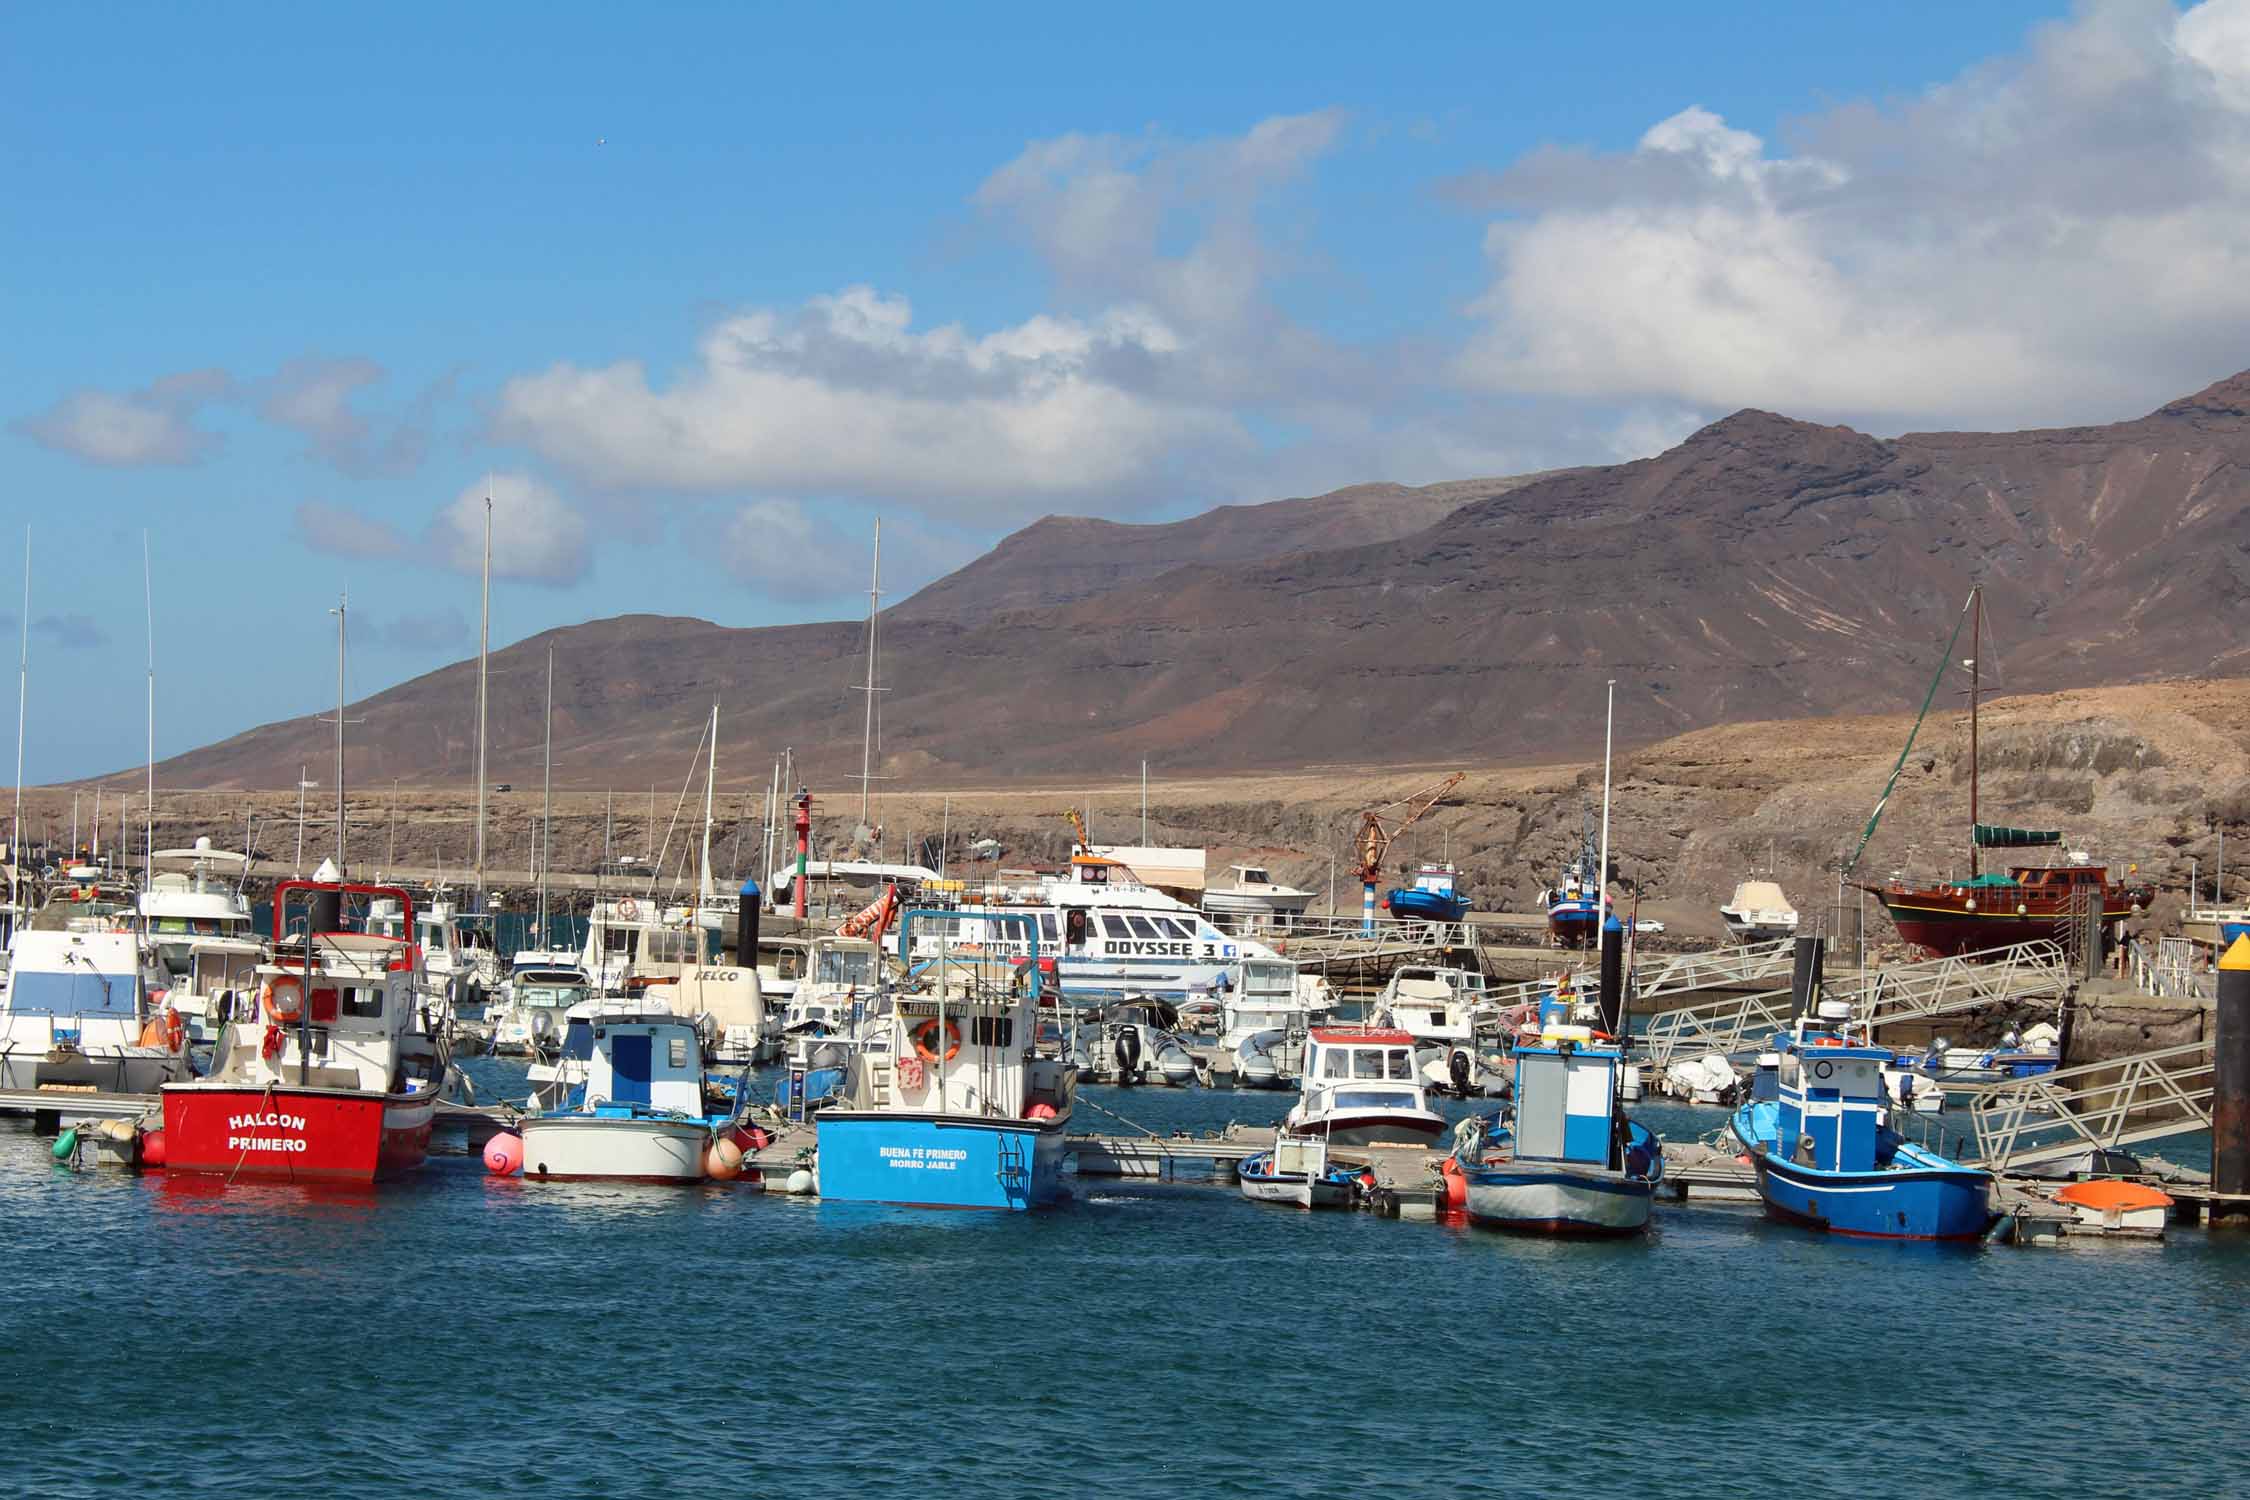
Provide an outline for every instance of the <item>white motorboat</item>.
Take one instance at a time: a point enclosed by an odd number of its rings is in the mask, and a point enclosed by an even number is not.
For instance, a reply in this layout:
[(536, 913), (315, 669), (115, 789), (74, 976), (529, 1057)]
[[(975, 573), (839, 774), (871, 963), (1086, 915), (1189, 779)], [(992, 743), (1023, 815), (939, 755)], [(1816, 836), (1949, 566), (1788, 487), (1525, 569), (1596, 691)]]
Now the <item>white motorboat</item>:
[(157, 872), (138, 899), (142, 930), (159, 969), (164, 1001), (182, 1016), (192, 1041), (211, 1040), (238, 1002), (258, 988), (257, 968), (267, 957), (267, 947), (254, 930), (251, 908), (238, 887), (248, 856), (215, 848), (208, 837), (199, 837), (193, 847), (157, 851), (150, 860)]
[(1758, 943), (1794, 937), (1798, 929), (1799, 915), (1777, 883), (1769, 879), (1753, 878), (1738, 883), (1730, 900), (1718, 909), (1730, 937), (1737, 943)]
[(1286, 926), (1304, 913), (1315, 893), (1276, 882), (1265, 865), (1238, 864), (1231, 866), (1232, 884), (1205, 889), (1201, 909), (1231, 925)]
[(1300, 1134), (1317, 1134), (1336, 1145), (1429, 1144), (1446, 1130), (1445, 1118), (1430, 1108), (1414, 1055), (1414, 1039), (1401, 1029), (1377, 1027), (1316, 1027), (1311, 1030), (1300, 1099), (1285, 1118), (1283, 1129)]
[(1736, 1102), (1740, 1081), (1733, 1066), (1723, 1054), (1713, 1052), (1669, 1063), (1664, 1074), (1664, 1087), (1672, 1096), (1705, 1105), (1727, 1105)]
[(516, 954), (510, 974), (499, 990), (497, 1009), (490, 1017), (492, 1051), (503, 1056), (553, 1053), (561, 1043), (573, 1009), (592, 996), (591, 977), (567, 955), (527, 950)]
[(1244, 1159), (1237, 1167), (1238, 1189), (1253, 1201), (1287, 1203), (1306, 1209), (1349, 1206), (1357, 1193), (1354, 1170), (1329, 1163), (1329, 1142), (1319, 1137), (1279, 1133), (1271, 1150)]
[(139, 936), (128, 928), (130, 893), (97, 884), (56, 887), (27, 926), (14, 933), (6, 985), (0, 992), (0, 1089), (57, 1088), (146, 1094), (190, 1074), (184, 1018), (153, 1001), (149, 979), (154, 970)]
[(627, 999), (587, 1002), (575, 1011), (573, 1025), (585, 1027), (588, 1045), (583, 1084), (568, 1087), (557, 1106), (526, 1115), (520, 1125), (524, 1177), (532, 1181), (581, 1180), (700, 1181), (710, 1174), (709, 1158), (718, 1132), (730, 1121), (708, 1115), (704, 1102), (701, 1045), (693, 1025), (668, 1011)]

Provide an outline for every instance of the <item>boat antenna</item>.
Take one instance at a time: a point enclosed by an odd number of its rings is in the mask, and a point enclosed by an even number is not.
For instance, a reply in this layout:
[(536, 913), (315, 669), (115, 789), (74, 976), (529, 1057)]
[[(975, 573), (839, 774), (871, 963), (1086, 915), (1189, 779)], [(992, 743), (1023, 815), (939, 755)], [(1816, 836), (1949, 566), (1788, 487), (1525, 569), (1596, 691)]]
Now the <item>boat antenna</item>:
[(1980, 853), (1977, 834), (1979, 818), (1979, 711), (1981, 680), (1981, 642), (1982, 626), (1981, 585), (1973, 586), (1970, 598), (1972, 607), (1972, 651), (1968, 663), (1971, 673), (1970, 706), (1971, 762), (1970, 791), (1971, 835), (1970, 858), (1970, 874), (1972, 881), (1980, 875)]
[(1911, 731), (1854, 851), (1843, 864), (1840, 874), (1847, 875), (1857, 866), (1874, 834), (1945, 674), (1951, 664), (1959, 633), (1977, 600), (1977, 592), (1973, 589), (1953, 629)]
[(1609, 839), (1615, 678), (1607, 681), (1600, 855), (1597, 876), (1597, 905), (1595, 941), (1601, 943), (1609, 912), (1608, 888), (1609, 866)]
[[(9, 867), (10, 904), (18, 909), (11, 917), (11, 922), (21, 918), (18, 904), (19, 872), (23, 864), (22, 823), (23, 776), (28, 680), (28, 635), (30, 619), (31, 526), (25, 526), (25, 557), (22, 614), (20, 618), (19, 704), (14, 805)], [(76, 861), (76, 820), (77, 798), (74, 792), (72, 846), (68, 863)]]
[(144, 615), (147, 633), (147, 668), (146, 691), (147, 715), (147, 803), (144, 813), (144, 888), (153, 885), (154, 736), (154, 689), (153, 600), (148, 531), (143, 530), (144, 571)]
[(484, 501), (485, 521), (483, 550), (479, 649), (477, 683), (476, 814), (474, 865), (474, 886), (477, 911), (485, 910), (485, 860), (487, 772), (488, 674), (492, 527), (493, 507), (491, 477), (487, 474)]
[(338, 620), (337, 648), (336, 772), (337, 808), (336, 860), (339, 880), (343, 878), (348, 867), (347, 858), (348, 834), (345, 767), (346, 631), (349, 595), (339, 595), (339, 605), (332, 612)]
[(539, 945), (542, 950), (550, 946), (548, 899), (549, 867), (551, 860), (552, 732), (554, 649), (550, 640), (547, 655), (547, 670), (544, 743), (544, 772), (542, 826), (542, 844), (539, 862), (538, 901)]
[(878, 639), (880, 586), (880, 517), (875, 520), (869, 609), (867, 631), (866, 681), (862, 689), (866, 695), (863, 736), (862, 796), (859, 823), (862, 837), (871, 837), (871, 785), (876, 778), (872, 772), (872, 748), (876, 723), (876, 695), (883, 690), (878, 684)]

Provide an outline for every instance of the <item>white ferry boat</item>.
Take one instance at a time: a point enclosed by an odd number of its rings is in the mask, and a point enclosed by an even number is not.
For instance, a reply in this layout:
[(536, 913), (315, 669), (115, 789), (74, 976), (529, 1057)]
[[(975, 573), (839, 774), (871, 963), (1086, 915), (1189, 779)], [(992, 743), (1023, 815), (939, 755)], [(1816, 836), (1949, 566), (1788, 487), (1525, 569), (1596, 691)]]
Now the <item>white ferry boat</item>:
[(1141, 884), (1122, 862), (1083, 852), (1073, 857), (1068, 877), (1046, 877), (1029, 886), (987, 888), (940, 915), (921, 916), (911, 932), (911, 955), (918, 962), (945, 956), (957, 961), (1016, 960), (1028, 952), (1028, 938), (995, 918), (1031, 916), (1038, 922), (1040, 955), (1053, 955), (1054, 973), (1065, 1001), (1149, 996), (1178, 1003), (1234, 990), (1244, 961), (1280, 957), (1257, 940), (1222, 932), (1196, 909)]

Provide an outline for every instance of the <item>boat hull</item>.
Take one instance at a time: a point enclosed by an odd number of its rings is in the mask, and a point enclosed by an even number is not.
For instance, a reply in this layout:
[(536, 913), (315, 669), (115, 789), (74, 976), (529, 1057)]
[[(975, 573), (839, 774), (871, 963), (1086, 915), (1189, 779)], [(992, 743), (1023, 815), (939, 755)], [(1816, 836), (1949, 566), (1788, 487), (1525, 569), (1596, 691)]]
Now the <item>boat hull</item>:
[(1392, 916), (1399, 919), (1456, 922), (1464, 920), (1470, 908), (1469, 900), (1457, 896), (1449, 897), (1430, 891), (1395, 889), (1389, 892), (1386, 904)]
[(1767, 1216), (1778, 1221), (1833, 1234), (1859, 1237), (1916, 1240), (1973, 1240), (1981, 1237), (1991, 1222), (1988, 1176), (1973, 1169), (1888, 1169), (1865, 1173), (1826, 1173), (1781, 1163), (1761, 1146), (1751, 1152), (1758, 1188)]
[(1352, 1201), (1352, 1182), (1329, 1177), (1314, 1179), (1304, 1174), (1278, 1174), (1258, 1169), (1257, 1162), (1271, 1158), (1255, 1158), (1245, 1162), (1238, 1174), (1238, 1187), (1243, 1196), (1253, 1201), (1281, 1203), (1308, 1209), (1346, 1207)]
[(704, 1159), (713, 1135), (708, 1125), (696, 1120), (614, 1119), (585, 1115), (556, 1115), (524, 1119), (518, 1130), (523, 1142), (523, 1175), (527, 1181), (620, 1180), (654, 1182), (696, 1182), (705, 1179)]
[(1427, 1145), (1438, 1139), (1449, 1127), (1444, 1118), (1432, 1112), (1416, 1110), (1375, 1110), (1340, 1113), (1329, 1117), (1299, 1120), (1294, 1110), (1288, 1118), (1285, 1128), (1297, 1133), (1320, 1136), (1332, 1146), (1403, 1145)]
[[(2025, 912), (1966, 910), (1959, 899), (1946, 893), (1899, 892), (1880, 887), (1867, 887), (1888, 912), (1902, 940), (1941, 957), (1959, 956), (2036, 941), (2058, 942), (2069, 919), (2068, 910), (2049, 901), (2025, 902)], [(2115, 923), (2133, 915), (2131, 903), (2113, 899), (2104, 907), (2104, 947), (2110, 946)]]
[(1550, 907), (1549, 928), (1551, 937), (1560, 946), (1571, 948), (1591, 947), (1597, 932), (1597, 912), (1593, 903), (1574, 903)]
[(180, 1081), (189, 1075), (184, 1055), (151, 1048), (101, 1048), (91, 1051), (12, 1048), (0, 1052), (0, 1090), (31, 1091), (47, 1088), (62, 1090), (154, 1094), (166, 1083)]
[(1052, 1204), (1061, 1196), (1061, 1168), (1068, 1114), (1038, 1121), (898, 1112), (830, 1110), (817, 1116), (816, 1184), (823, 1199), (928, 1207), (1021, 1210)]
[(217, 1087), (191, 1083), (167, 1086), (161, 1091), (167, 1171), (308, 1181), (372, 1181), (398, 1176), (420, 1165), (426, 1157), (437, 1101), (435, 1090), (410, 1096), (279, 1086), (267, 1088)]
[(1629, 1235), (1643, 1230), (1649, 1222), (1654, 1185), (1650, 1180), (1592, 1168), (1580, 1169), (1561, 1163), (1517, 1164), (1466, 1168), (1466, 1213), (1473, 1224), (1511, 1232), (1574, 1235)]

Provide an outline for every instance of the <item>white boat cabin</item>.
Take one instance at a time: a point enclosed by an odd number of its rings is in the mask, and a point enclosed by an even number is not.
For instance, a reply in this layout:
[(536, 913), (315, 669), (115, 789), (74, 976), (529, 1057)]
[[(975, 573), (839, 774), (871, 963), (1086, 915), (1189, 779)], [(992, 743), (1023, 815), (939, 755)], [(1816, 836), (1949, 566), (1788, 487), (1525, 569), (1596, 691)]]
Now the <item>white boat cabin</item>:
[(272, 960), (258, 968), (260, 986), (254, 1009), (236, 1016), (220, 1037), (209, 1078), (231, 1084), (277, 1084), (394, 1094), (418, 1088), (437, 1076), (444, 1060), (423, 1026), (412, 946), (401, 939), (363, 932), (332, 932), (307, 940), (299, 934), (277, 946)]
[(570, 1019), (565, 1058), (582, 1048), (585, 1070), (583, 1091), (572, 1094), (568, 1107), (597, 1115), (665, 1114), (701, 1119), (705, 1114), (701, 1045), (693, 1025), (672, 1014), (626, 1003), (606, 1002), (583, 1007)]
[(1394, 971), (1378, 1002), (1378, 1009), (1387, 1015), (1390, 1023), (1421, 1040), (1459, 1045), (1472, 1041), (1478, 1023), (1487, 1018), (1486, 983), (1483, 973), (1454, 967), (1429, 965), (1404, 965)]

